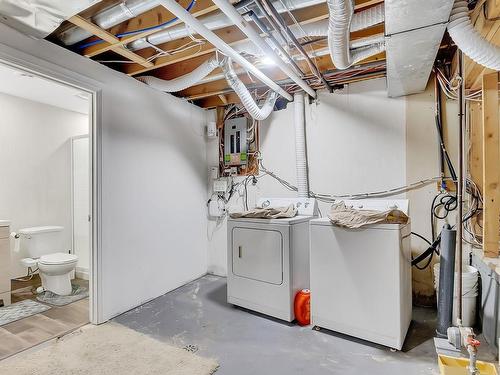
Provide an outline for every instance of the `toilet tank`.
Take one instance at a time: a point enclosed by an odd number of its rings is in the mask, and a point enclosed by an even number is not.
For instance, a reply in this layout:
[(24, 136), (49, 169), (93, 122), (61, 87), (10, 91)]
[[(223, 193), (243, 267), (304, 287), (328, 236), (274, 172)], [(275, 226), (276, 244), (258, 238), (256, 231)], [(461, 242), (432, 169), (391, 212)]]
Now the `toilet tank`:
[(65, 252), (69, 249), (64, 249), (63, 231), (64, 227), (60, 226), (42, 226), (38, 227), (33, 227), (20, 229), (18, 233), (20, 236), (22, 246), (25, 250), (27, 255), (32, 258), (38, 258), (44, 255), (59, 252)]

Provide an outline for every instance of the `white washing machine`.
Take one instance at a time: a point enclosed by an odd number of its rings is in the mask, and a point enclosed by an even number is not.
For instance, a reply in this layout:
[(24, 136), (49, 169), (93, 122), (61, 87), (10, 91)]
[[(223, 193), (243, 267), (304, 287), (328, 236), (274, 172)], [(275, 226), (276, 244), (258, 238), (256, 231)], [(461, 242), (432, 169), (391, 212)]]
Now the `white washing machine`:
[[(313, 325), (397, 349), (401, 349), (412, 318), (412, 297), (411, 274), (410, 224), (377, 224), (358, 229), (347, 229), (332, 225), (328, 218), (310, 220), (310, 248), (311, 276), (310, 280), (311, 298), (311, 317)], [(345, 202), (358, 208), (382, 210), (395, 207), (408, 214), (408, 200), (358, 200)]]
[(298, 208), (298, 215), (292, 218), (274, 219), (264, 219), (248, 218), (228, 219), (228, 257), (227, 302), (290, 322), (294, 319), (294, 302), (295, 294), (302, 289), (309, 288), (309, 221), (317, 215), (317, 204), (314, 198), (270, 198), (259, 200), (257, 207), (281, 207), (293, 204)]

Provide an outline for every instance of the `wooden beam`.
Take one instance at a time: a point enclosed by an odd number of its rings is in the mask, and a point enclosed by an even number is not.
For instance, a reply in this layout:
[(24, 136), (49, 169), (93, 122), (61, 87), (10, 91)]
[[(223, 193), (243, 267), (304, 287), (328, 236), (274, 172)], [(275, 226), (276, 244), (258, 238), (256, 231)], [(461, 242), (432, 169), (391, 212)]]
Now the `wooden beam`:
[(482, 97), (483, 117), (483, 199), (483, 249), (485, 257), (498, 257), (499, 253), (500, 229), (500, 140), (498, 80), (498, 73), (483, 75), (483, 93)]
[(114, 52), (119, 54), (122, 56), (147, 68), (153, 67), (152, 63), (146, 59), (126, 49), (121, 45), (116, 45), (114, 44), (119, 43), (119, 39), (112, 34), (102, 29), (98, 26), (77, 15), (75, 15), (69, 19), (70, 22), (79, 27), (80, 27), (106, 41), (112, 45), (110, 49)]
[[(125, 22), (115, 26), (109, 30), (113, 35), (156, 26), (174, 18), (174, 17), (168, 10), (161, 6), (155, 8), (129, 20)], [(218, 9), (210, 0), (198, 0), (191, 11), (195, 17), (199, 17)], [(85, 48), (82, 52), (82, 54), (88, 57), (92, 57), (108, 51), (112, 49), (112, 43), (101, 43), (96, 45)], [(159, 31), (157, 30), (151, 30), (123, 37), (118, 43), (124, 45), (141, 38), (146, 37)], [(182, 22), (177, 20), (171, 23), (168, 27), (172, 27), (181, 23)], [(185, 1), (186, 5), (187, 7), (188, 1)]]
[(228, 103), (227, 97), (223, 94), (219, 94), (218, 96), (220, 100), (221, 100), (224, 105), (227, 105)]
[[(192, 59), (191, 58), (212, 53), (216, 50), (213, 46), (208, 43), (198, 47), (171, 55), (162, 57), (155, 60), (153, 68), (145, 68), (141, 66), (133, 64), (128, 64), (122, 68), (127, 75), (137, 75), (153, 69), (156, 69)], [(301, 25), (308, 24), (328, 17), (328, 9), (326, 4), (319, 4), (314, 6), (293, 11), (294, 16)], [(225, 42), (232, 46), (245, 42), (249, 39), (237, 28), (232, 26), (218, 30), (214, 30), (215, 34), (222, 38)], [(353, 40), (374, 35), (384, 31), (383, 26), (379, 25), (378, 26), (352, 33), (351, 37)], [(184, 45), (192, 39), (189, 38), (184, 38), (156, 46), (161, 49), (168, 51)], [(136, 52), (145, 58), (152, 56), (158, 52), (151, 49), (147, 49)], [(357, 5), (359, 9), (363, 9), (372, 2), (365, 2), (361, 5)], [(382, 1), (376, 0), (377, 3)]]
[(470, 120), (470, 145), (469, 168), (472, 179), (476, 184), (482, 193), (483, 191), (483, 136), (482, 113), (482, 105), (478, 102), (470, 102), (469, 110)]

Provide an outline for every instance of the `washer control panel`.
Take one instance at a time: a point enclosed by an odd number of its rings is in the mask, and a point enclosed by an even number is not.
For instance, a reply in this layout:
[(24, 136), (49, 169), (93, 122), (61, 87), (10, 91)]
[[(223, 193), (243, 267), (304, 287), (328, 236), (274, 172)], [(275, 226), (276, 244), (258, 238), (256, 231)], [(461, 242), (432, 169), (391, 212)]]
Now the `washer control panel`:
[(304, 216), (317, 216), (318, 212), (317, 201), (313, 198), (260, 198), (257, 203), (257, 207), (262, 208), (267, 208), (286, 207), (292, 204), (297, 208), (297, 215)]

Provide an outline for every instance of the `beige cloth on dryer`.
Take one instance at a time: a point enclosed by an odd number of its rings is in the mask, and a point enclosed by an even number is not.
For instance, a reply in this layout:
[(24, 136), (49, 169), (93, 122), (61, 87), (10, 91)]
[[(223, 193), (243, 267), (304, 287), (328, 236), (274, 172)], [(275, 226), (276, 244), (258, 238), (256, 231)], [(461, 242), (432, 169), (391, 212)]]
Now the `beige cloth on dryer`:
[(332, 205), (331, 210), (328, 216), (333, 224), (340, 227), (351, 228), (353, 229), (362, 227), (373, 224), (380, 224), (384, 223), (389, 224), (406, 224), (408, 221), (408, 216), (400, 210), (394, 209), (384, 211), (355, 209), (351, 207), (346, 206), (345, 202), (341, 201)]
[(256, 208), (248, 211), (231, 213), (230, 216), (232, 218), (259, 218), (266, 219), (287, 218), (291, 218), (297, 216), (297, 208), (292, 204), (286, 207), (260, 208)]

